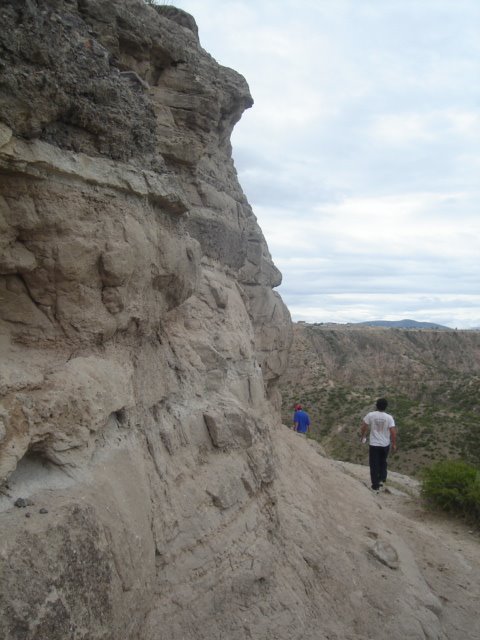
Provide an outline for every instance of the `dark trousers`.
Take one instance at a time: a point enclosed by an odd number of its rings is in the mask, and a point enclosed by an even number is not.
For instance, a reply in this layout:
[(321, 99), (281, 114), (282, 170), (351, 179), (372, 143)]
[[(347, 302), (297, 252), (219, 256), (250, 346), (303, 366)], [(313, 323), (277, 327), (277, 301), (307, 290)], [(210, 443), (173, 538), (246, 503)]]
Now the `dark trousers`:
[(369, 461), (371, 481), (372, 489), (378, 490), (380, 483), (386, 482), (387, 476), (387, 459), (390, 447), (390, 446), (383, 447), (379, 446), (369, 446)]

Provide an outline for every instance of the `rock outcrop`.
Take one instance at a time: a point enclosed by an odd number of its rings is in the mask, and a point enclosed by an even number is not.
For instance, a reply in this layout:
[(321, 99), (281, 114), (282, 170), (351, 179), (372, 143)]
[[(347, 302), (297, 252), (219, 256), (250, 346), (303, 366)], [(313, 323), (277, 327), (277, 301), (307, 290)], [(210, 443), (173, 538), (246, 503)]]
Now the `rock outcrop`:
[[(290, 317), (274, 287), (281, 283), (259, 227), (237, 181), (229, 144), (232, 128), (252, 102), (247, 85), (238, 73), (220, 66), (201, 48), (194, 19), (171, 6), (152, 7), (139, 0), (9, 0), (0, 6), (0, 319), (1, 393), (0, 416), (0, 636), (12, 640), (158, 640), (374, 638), (474, 638), (469, 623), (460, 622), (447, 580), (432, 586), (423, 573), (407, 534), (392, 532), (366, 488), (281, 425), (277, 380), (285, 365), (291, 338)], [(475, 611), (476, 570), (468, 547), (464, 561), (472, 570), (461, 612)], [(432, 547), (428, 531), (420, 533), (427, 557)]]
[[(171, 607), (172, 585), (194, 570), (201, 576), (203, 563), (217, 566), (209, 581), (230, 566), (229, 545), (265, 546), (257, 532), (272, 515), (261, 506), (271, 500), (267, 489), (274, 478), (270, 431), (278, 416), (269, 401), (291, 341), (289, 314), (273, 287), (280, 283), (258, 224), (240, 188), (231, 157), (230, 136), (233, 127), (252, 100), (244, 78), (218, 64), (200, 47), (194, 19), (172, 7), (150, 7), (140, 0), (64, 2), (6, 2), (1, 7), (0, 147), (1, 191), (0, 207), (1, 431), (0, 477), (7, 483), (3, 500), (2, 536), (12, 563), (1, 568), (5, 603), (0, 629), (10, 638), (140, 637), (157, 593), (160, 611)], [(16, 497), (29, 498), (42, 490), (34, 506), (49, 505), (43, 521), (25, 520), (24, 513), (11, 508)], [(209, 552), (212, 538), (224, 540), (224, 559)], [(250, 534), (244, 537), (243, 510), (251, 510)], [(213, 589), (204, 588), (206, 600), (213, 598)], [(221, 537), (231, 519), (232, 532)], [(178, 602), (190, 600), (186, 591)]]

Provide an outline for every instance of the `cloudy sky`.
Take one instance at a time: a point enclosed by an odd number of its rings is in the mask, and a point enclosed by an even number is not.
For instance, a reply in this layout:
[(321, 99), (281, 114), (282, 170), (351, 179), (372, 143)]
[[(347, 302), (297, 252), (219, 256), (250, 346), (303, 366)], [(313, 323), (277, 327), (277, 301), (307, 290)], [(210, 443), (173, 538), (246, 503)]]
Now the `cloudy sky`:
[(236, 127), (232, 141), (239, 179), (261, 225), (275, 262), (284, 275), (279, 290), (295, 320), (314, 322), (355, 322), (375, 319), (432, 321), (460, 328), (480, 326), (480, 6), (479, 0), (176, 0), (172, 3), (195, 15), (203, 47), (222, 64), (234, 68), (247, 78), (255, 103)]

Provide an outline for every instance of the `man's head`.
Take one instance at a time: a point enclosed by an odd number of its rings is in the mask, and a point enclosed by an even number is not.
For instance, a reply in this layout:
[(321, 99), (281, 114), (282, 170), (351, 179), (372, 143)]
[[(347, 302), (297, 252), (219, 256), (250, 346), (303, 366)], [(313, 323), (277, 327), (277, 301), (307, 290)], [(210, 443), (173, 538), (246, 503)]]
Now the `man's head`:
[(376, 406), (377, 410), (381, 411), (385, 411), (388, 405), (388, 403), (386, 399), (385, 398), (381, 398), (376, 401)]
[(294, 408), (295, 408), (296, 412), (298, 410), (302, 410), (302, 406), (300, 404), (296, 404)]

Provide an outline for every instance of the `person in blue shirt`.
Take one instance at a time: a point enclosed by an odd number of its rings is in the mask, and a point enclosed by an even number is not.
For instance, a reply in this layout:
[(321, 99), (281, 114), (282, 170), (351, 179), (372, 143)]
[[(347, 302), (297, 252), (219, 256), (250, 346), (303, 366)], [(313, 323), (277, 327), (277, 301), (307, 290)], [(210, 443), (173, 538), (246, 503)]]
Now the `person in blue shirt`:
[(310, 420), (309, 416), (307, 412), (303, 410), (301, 405), (297, 404), (295, 407), (295, 411), (293, 417), (293, 430), (301, 434), (307, 434), (310, 424)]

